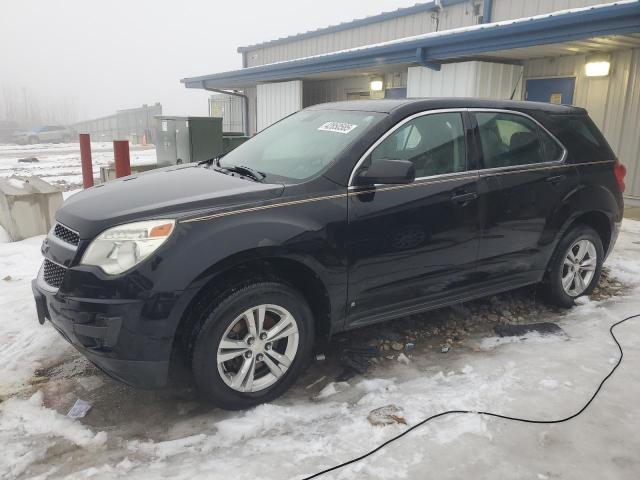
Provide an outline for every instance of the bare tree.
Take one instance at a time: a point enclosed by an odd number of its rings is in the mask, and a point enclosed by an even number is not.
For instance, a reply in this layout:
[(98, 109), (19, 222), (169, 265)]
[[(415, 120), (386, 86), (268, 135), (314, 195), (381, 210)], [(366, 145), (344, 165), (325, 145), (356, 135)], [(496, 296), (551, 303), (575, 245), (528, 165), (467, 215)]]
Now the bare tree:
[(14, 121), (23, 126), (28, 126), (42, 124), (71, 124), (78, 119), (76, 102), (71, 98), (66, 97), (56, 98), (43, 98), (37, 95), (27, 87), (23, 86), (19, 88), (9, 83), (3, 83), (1, 87), (0, 104), (0, 119)]

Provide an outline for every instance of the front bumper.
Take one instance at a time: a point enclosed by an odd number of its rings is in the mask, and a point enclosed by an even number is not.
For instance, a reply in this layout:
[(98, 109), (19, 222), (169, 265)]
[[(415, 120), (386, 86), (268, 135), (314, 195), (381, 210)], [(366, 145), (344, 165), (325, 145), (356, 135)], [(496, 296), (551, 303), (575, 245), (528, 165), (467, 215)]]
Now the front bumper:
[[(107, 300), (76, 298), (61, 295), (47, 286), (40, 277), (32, 281), (32, 287), (37, 309), (38, 319), (42, 325), (47, 319), (61, 335), (89, 360), (113, 378), (135, 387), (154, 388), (166, 385), (169, 371), (169, 358), (165, 348), (154, 349), (155, 340), (140, 333), (136, 327), (139, 323), (144, 306), (141, 300)], [(122, 351), (142, 358), (123, 358)]]

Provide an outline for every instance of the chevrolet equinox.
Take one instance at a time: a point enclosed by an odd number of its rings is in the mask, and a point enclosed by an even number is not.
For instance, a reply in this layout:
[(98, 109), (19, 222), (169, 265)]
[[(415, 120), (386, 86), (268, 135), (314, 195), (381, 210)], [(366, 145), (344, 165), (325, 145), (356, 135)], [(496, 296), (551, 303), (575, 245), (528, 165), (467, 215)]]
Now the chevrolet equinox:
[(241, 409), (274, 399), (290, 387), (307, 363), (316, 338), (532, 284), (541, 284), (551, 301), (565, 308), (594, 289), (599, 279), (603, 262), (615, 243), (622, 217), (625, 170), (583, 108), (538, 103), (457, 98), (342, 102), (312, 106), (277, 122), (223, 157), (200, 163), (173, 166), (104, 183), (72, 196), (57, 212), (55, 226), (42, 243), (44, 262), (33, 287), (39, 321), (49, 320), (64, 338), (109, 375), (136, 387), (156, 387), (166, 384), (173, 352), (182, 351), (200, 391), (215, 404), (228, 409)]

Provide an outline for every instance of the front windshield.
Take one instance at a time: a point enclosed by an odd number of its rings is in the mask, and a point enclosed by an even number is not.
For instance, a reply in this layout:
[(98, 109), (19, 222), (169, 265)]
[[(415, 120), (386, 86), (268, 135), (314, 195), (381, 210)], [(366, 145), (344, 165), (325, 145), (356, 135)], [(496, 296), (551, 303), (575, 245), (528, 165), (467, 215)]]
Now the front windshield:
[(303, 110), (280, 121), (225, 155), (220, 161), (220, 167), (243, 166), (270, 175), (297, 180), (301, 180), (314, 176), (331, 163), (342, 150), (362, 136), (371, 126), (384, 117), (384, 114), (372, 112), (328, 110)]

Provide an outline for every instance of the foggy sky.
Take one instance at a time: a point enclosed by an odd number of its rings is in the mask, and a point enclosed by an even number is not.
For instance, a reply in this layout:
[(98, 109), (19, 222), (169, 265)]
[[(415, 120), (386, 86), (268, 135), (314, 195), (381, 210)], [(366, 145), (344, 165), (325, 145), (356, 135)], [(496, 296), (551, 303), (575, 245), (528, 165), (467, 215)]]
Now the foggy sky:
[(0, 5), (0, 86), (8, 84), (20, 90), (26, 88), (41, 98), (71, 98), (80, 120), (111, 114), (114, 110), (161, 102), (165, 114), (206, 115), (208, 91), (185, 89), (179, 80), (185, 77), (241, 68), (241, 57), (236, 47), (252, 44), (414, 4), (418, 0), (375, 0), (365, 1), (325, 0), (219, 1), (193, 0), (1, 0)]

